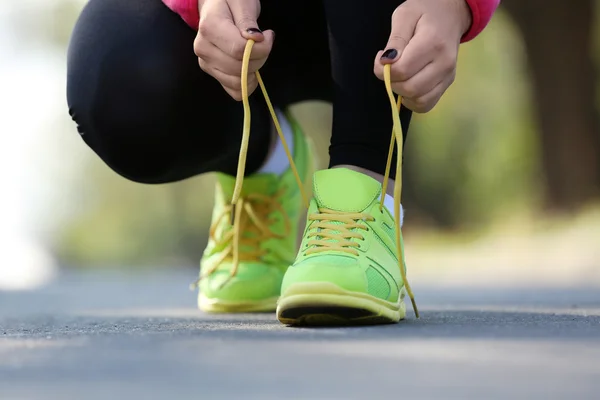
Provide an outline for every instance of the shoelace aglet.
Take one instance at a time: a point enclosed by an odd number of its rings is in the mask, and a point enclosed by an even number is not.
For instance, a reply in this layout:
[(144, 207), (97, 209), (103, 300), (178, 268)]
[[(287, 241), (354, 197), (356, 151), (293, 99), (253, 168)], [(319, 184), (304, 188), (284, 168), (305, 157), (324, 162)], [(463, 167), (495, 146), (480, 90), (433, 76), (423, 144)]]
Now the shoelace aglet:
[(236, 204), (232, 204), (231, 207), (231, 215), (230, 222), (231, 226), (234, 226), (235, 222), (236, 208)]
[(416, 302), (413, 295), (413, 297), (411, 297), (411, 301), (412, 305), (415, 315), (415, 316), (418, 320), (420, 317), (420, 315), (417, 307)]
[(223, 288), (233, 277), (234, 276), (231, 276), (226, 279), (220, 284), (219, 284), (218, 288), (219, 290)]
[(191, 291), (195, 291), (199, 286), (200, 280), (203, 278), (199, 277), (196, 281), (192, 282), (189, 286), (189, 290)]
[(420, 317), (420, 316), (414, 295), (412, 291), (412, 289), (409, 285), (405, 283), (406, 291), (411, 301), (412, 306), (415, 314), (415, 316), (418, 320)]

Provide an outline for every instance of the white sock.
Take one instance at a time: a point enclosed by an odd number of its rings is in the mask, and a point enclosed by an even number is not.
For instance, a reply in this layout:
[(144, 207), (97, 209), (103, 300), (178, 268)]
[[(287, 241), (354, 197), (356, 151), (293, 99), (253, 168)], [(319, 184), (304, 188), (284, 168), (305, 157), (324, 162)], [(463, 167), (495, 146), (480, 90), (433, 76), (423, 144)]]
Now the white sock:
[[(386, 194), (384, 200), (384, 206), (389, 210), (393, 217), (394, 217), (394, 199), (392, 195)], [(400, 204), (400, 226), (404, 225), (403, 224), (404, 213), (402, 204), (401, 206)]]
[[(268, 173), (280, 175), (286, 171), (290, 164), (282, 142), (275, 130), (275, 126), (272, 124), (272, 130), (277, 136), (277, 142), (275, 148), (263, 166), (259, 169), (258, 173)], [(281, 128), (291, 154), (294, 155), (294, 137), (291, 125), (290, 124), (284, 114), (278, 110), (276, 110), (277, 117), (279, 121)]]

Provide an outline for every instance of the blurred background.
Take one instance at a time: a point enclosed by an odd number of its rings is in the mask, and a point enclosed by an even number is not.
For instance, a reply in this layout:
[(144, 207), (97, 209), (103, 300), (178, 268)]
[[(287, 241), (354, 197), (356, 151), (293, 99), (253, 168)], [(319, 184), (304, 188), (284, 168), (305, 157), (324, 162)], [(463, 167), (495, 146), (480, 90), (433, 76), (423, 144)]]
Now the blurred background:
[[(505, 0), (488, 29), (474, 41), (462, 46), (456, 82), (431, 114), (415, 116), (407, 144), (404, 195), (407, 218), (405, 227), (408, 261), (415, 283), (427, 281), (443, 284), (525, 284), (600, 285), (600, 147), (599, 110), (600, 2), (585, 0), (567, 2), (556, 0)], [(0, 128), (3, 144), (0, 148), (0, 222), (0, 240), (3, 259), (0, 265), (0, 290), (32, 289), (48, 283), (61, 271), (120, 270), (133, 273), (159, 268), (188, 269), (192, 281), (206, 240), (212, 204), (213, 177), (207, 175), (176, 184), (152, 186), (131, 183), (113, 173), (83, 144), (68, 116), (65, 92), (66, 51), (70, 34), (84, 0), (0, 0)], [(319, 144), (321, 160), (325, 166), (331, 108), (317, 103), (297, 106), (293, 111)]]

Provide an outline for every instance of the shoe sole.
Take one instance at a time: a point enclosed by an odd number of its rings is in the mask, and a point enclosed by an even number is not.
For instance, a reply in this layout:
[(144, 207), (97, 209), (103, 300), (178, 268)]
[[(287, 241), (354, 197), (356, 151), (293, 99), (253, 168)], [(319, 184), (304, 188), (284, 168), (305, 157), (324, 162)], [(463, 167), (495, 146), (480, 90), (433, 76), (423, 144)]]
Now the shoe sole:
[(291, 285), (279, 300), (276, 312), (278, 320), (285, 325), (296, 326), (316, 326), (371, 325), (396, 323), (405, 318), (406, 314), (406, 307), (403, 300), (404, 294), (404, 288), (397, 303), (388, 302), (363, 293), (347, 291), (334, 284), (327, 282), (311, 282)]
[(264, 312), (271, 312), (275, 311), (278, 299), (277, 297), (254, 301), (239, 301), (235, 302), (229, 301), (224, 301), (219, 299), (209, 298), (201, 294), (198, 297), (198, 306), (200, 310), (209, 313), (241, 313)]

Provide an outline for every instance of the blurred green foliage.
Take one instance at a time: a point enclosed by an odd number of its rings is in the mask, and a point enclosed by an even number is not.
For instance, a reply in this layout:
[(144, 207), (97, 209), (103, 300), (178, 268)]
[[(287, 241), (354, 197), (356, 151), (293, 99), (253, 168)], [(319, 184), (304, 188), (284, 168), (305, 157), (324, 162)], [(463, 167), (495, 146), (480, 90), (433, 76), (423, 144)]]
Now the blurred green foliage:
[(505, 14), (500, 11), (489, 27), (477, 40), (463, 46), (460, 53), (457, 79), (436, 108), (431, 113), (415, 117), (407, 145), (406, 166), (407, 189), (405, 197), (408, 209), (416, 209), (423, 218), (441, 227), (473, 227), (490, 222), (512, 208), (533, 205), (538, 187), (538, 158), (536, 142), (537, 136), (532, 124), (530, 91), (525, 64), (525, 54), (519, 35)]

